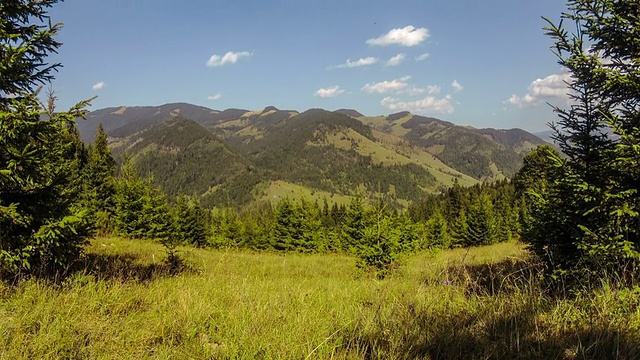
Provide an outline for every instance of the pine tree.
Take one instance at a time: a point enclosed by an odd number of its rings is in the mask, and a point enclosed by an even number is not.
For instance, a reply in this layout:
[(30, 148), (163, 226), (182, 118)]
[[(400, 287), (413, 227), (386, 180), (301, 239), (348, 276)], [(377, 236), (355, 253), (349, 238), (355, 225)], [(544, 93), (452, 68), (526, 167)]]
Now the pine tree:
[(463, 208), (454, 220), (450, 227), (450, 234), (452, 241), (452, 246), (465, 246), (467, 241), (468, 225), (466, 212)]

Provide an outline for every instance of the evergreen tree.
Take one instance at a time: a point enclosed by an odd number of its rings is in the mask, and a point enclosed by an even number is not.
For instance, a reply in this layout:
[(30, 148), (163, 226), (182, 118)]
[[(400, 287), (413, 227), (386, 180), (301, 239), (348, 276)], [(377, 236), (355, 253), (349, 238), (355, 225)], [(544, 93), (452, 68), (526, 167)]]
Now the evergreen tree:
[(59, 64), (47, 65), (46, 58), (50, 52), (56, 52), (60, 44), (53, 39), (62, 25), (51, 25), (47, 10), (58, 1), (51, 0), (3, 1), (0, 10), (0, 276), (19, 273), (35, 273), (50, 274), (63, 267), (77, 257), (89, 233), (83, 212), (75, 207), (78, 194), (79, 172), (82, 160), (82, 149), (76, 139), (75, 118), (84, 118), (89, 101), (83, 101), (66, 112), (54, 112), (55, 97), (51, 94), (49, 104), (46, 108), (38, 101), (38, 90), (32, 89), (35, 85), (48, 83)]
[(425, 241), (424, 248), (438, 247), (445, 248), (449, 248), (451, 245), (451, 240), (448, 229), (448, 225), (443, 215), (437, 210), (425, 224)]
[(112, 220), (115, 209), (114, 203), (116, 163), (112, 156), (102, 124), (99, 124), (94, 143), (89, 149), (88, 162), (85, 173), (85, 177), (83, 197), (83, 202), (96, 229), (101, 232), (108, 232), (113, 230)]
[(550, 22), (546, 33), (555, 40), (554, 49), (560, 64), (568, 70), (572, 77), (568, 84), (574, 105), (569, 109), (553, 108), (560, 118), (554, 126), (555, 139), (566, 158), (560, 159), (553, 154), (546, 159), (554, 167), (550, 184), (545, 193), (533, 197), (531, 220), (526, 236), (535, 252), (544, 260), (555, 275), (568, 275), (567, 279), (598, 277), (606, 273), (623, 280), (630, 270), (637, 270), (640, 246), (638, 213), (640, 201), (638, 170), (638, 120), (640, 116), (637, 90), (640, 86), (640, 48), (638, 42), (640, 7), (636, 1), (590, 0), (568, 1), (569, 12), (563, 14), (561, 19), (575, 22), (576, 33), (569, 33), (561, 22), (558, 26)]
[(352, 198), (351, 203), (345, 208), (342, 230), (342, 242), (343, 250), (354, 251), (363, 241), (365, 228), (370, 225), (371, 221), (365, 209), (363, 201), (361, 197), (357, 196)]
[(177, 198), (176, 204), (173, 210), (174, 214), (173, 219), (175, 226), (176, 235), (177, 240), (186, 243), (200, 247), (205, 246), (207, 240), (206, 227), (207, 227), (205, 214), (197, 198), (193, 198), (183, 195)]
[(273, 246), (276, 250), (285, 251), (289, 251), (310, 252), (318, 250), (323, 247), (320, 234), (321, 223), (317, 209), (304, 199), (299, 203), (290, 200), (287, 198), (281, 201), (276, 208), (276, 220), (274, 232)]
[(464, 209), (460, 210), (460, 211), (450, 227), (450, 234), (452, 241), (452, 246), (462, 246), (466, 245), (467, 240), (468, 226), (466, 212)]
[(114, 200), (116, 208), (115, 219), (116, 231), (120, 234), (130, 238), (136, 238), (157, 239), (164, 242), (171, 240), (173, 231), (171, 219), (166, 198), (160, 189), (154, 186), (152, 178), (142, 179), (137, 176), (130, 161), (126, 160), (122, 168), (122, 174), (116, 182), (116, 192)]
[(492, 244), (496, 242), (497, 238), (497, 226), (493, 212), (493, 208), (490, 197), (483, 193), (470, 208), (467, 217), (467, 229), (463, 239), (463, 244), (466, 246), (472, 246)]

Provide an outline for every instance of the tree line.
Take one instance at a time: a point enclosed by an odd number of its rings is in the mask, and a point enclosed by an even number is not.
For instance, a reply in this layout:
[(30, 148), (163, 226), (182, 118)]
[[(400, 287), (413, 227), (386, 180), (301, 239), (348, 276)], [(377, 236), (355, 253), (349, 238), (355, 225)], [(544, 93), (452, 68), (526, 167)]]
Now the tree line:
[[(414, 202), (407, 212), (398, 212), (381, 199), (373, 199), (370, 204), (357, 195), (349, 205), (340, 206), (285, 199), (274, 205), (265, 202), (241, 213), (225, 207), (206, 211), (195, 197), (179, 196), (171, 206), (160, 189), (153, 185), (153, 179), (139, 177), (129, 160), (117, 169), (101, 126), (92, 145), (85, 147), (78, 135), (74, 121), (85, 116), (91, 99), (82, 101), (64, 113), (56, 110), (53, 91), (42, 102), (40, 85), (49, 83), (60, 64), (46, 64), (45, 57), (62, 45), (53, 39), (62, 25), (51, 22), (46, 11), (58, 0), (26, 0), (3, 3), (0, 21), (0, 187), (0, 278), (24, 274), (55, 274), (78, 258), (87, 239), (97, 233), (111, 233), (126, 237), (156, 239), (165, 245), (174, 260), (177, 243), (217, 247), (243, 247), (262, 250), (308, 252), (341, 251), (356, 254), (362, 267), (373, 267), (381, 277), (394, 268), (402, 254), (426, 248), (485, 245), (520, 237), (544, 266), (545, 277), (564, 287), (585, 284), (598, 284), (603, 277), (620, 284), (636, 284), (640, 257), (640, 69), (639, 5), (636, 1), (582, 0), (567, 1), (569, 11), (563, 14), (558, 25), (550, 21), (545, 31), (554, 41), (553, 50), (559, 62), (571, 75), (568, 88), (571, 104), (568, 108), (554, 107), (559, 120), (551, 125), (560, 151), (543, 145), (526, 156), (523, 167), (512, 180), (463, 188), (457, 184), (443, 192)], [(576, 30), (570, 33), (562, 21), (571, 22)]]

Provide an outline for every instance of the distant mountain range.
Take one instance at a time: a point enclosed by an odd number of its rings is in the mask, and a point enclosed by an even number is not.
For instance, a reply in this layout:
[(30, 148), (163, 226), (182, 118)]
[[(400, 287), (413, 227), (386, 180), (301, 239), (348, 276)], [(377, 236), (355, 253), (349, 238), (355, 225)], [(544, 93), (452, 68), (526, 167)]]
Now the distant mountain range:
[(426, 193), (440, 191), (457, 181), (464, 185), (510, 177), (521, 167), (523, 155), (545, 141), (521, 129), (500, 130), (492, 129), (479, 129), (403, 112), (386, 116), (368, 117), (352, 109), (327, 110), (313, 109), (302, 112), (267, 107), (257, 111), (238, 109), (216, 110), (184, 103), (174, 103), (160, 106), (106, 108), (89, 113), (86, 121), (79, 121), (78, 126), (84, 141), (92, 141), (98, 125), (102, 123), (117, 157), (122, 157), (125, 152), (130, 155), (141, 175), (153, 174), (155, 180), (171, 198), (181, 194), (201, 196), (203, 203), (209, 206), (217, 205), (244, 206), (259, 200), (271, 200), (285, 196), (343, 202), (353, 195), (382, 196), (399, 206), (404, 206)]

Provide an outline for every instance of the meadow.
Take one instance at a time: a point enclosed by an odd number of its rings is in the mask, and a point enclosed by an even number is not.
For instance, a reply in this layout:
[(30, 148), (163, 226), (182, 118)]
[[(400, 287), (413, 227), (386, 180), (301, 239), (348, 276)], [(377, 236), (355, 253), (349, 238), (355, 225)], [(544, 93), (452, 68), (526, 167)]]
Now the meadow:
[(546, 295), (536, 269), (522, 245), (514, 242), (474, 248), (424, 252), (408, 256), (400, 267), (383, 281), (356, 267), (354, 257), (338, 254), (288, 254), (234, 250), (178, 249), (186, 267), (175, 273), (166, 266), (164, 249), (155, 242), (114, 238), (95, 238), (87, 248), (84, 257), (72, 267), (62, 281), (28, 280), (16, 284), (0, 283), (0, 359), (42, 358), (47, 359), (89, 358), (94, 359), (255, 359), (396, 359), (413, 358), (436, 359), (540, 358), (551, 359), (640, 359), (640, 289), (615, 289), (605, 283), (600, 289), (555, 296)]

